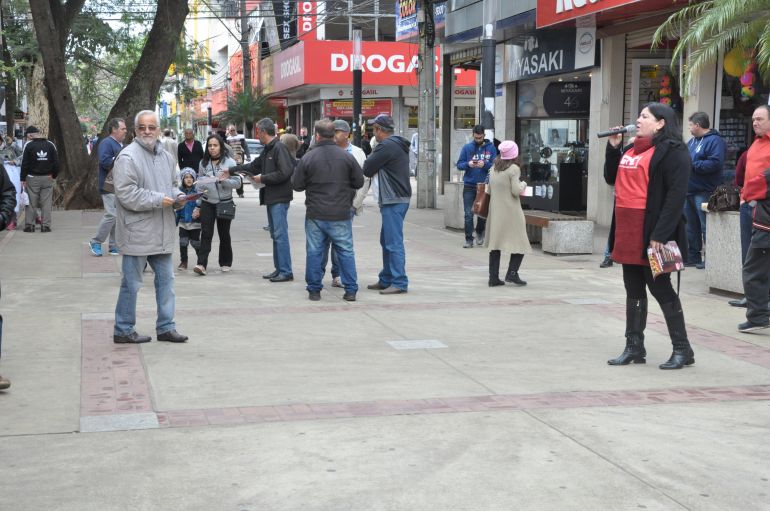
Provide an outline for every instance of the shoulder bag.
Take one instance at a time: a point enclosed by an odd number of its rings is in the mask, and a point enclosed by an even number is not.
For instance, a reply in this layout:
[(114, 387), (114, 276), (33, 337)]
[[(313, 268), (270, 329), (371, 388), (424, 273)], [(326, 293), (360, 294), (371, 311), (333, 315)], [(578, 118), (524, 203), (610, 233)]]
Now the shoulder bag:
[(487, 192), (485, 183), (477, 183), (477, 194), (472, 206), (473, 213), (481, 218), (486, 219), (488, 215), (490, 196)]
[(740, 206), (740, 199), (741, 187), (735, 185), (723, 184), (718, 186), (709, 198), (707, 209), (712, 212), (719, 211), (738, 211)]

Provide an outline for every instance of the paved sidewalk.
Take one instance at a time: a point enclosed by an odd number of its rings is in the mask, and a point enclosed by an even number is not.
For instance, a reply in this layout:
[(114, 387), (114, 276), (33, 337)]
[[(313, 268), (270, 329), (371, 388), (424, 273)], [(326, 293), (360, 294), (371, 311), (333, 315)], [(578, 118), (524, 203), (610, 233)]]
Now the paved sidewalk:
[[(118, 294), (120, 256), (93, 257), (87, 246), (102, 213), (55, 211), (52, 233), (0, 233), (0, 276), (5, 327), (1, 371), (14, 385), (0, 396), (0, 510), (501, 510), (628, 509), (757, 510), (770, 508), (770, 331), (752, 336), (736, 332), (744, 311), (727, 306), (726, 298), (707, 293), (703, 271), (688, 269), (682, 275), (682, 300), (697, 364), (678, 372), (657, 369), (672, 351), (658, 306), (651, 302), (645, 366), (609, 367), (605, 361), (622, 351), (625, 301), (620, 268), (598, 269), (604, 238), (597, 234), (595, 255), (556, 257), (537, 252), (525, 258), (520, 274), (530, 285), (487, 287), (487, 250), (462, 248), (463, 234), (443, 229), (443, 211), (409, 209), (405, 231), (410, 293), (387, 297), (366, 289), (380, 269), (379, 214), (371, 198), (353, 224), (359, 280), (358, 302), (346, 302), (327, 274), (321, 302), (309, 302), (304, 286), (304, 202), (300, 193), (288, 212), (295, 282), (271, 284), (259, 277), (273, 269), (265, 212), (251, 190), (240, 200), (232, 231), (235, 257), (232, 272), (224, 274), (217, 269), (215, 244), (207, 277), (178, 271), (176, 281), (178, 330), (191, 338), (187, 344), (114, 345), (111, 340), (114, 305)], [(155, 304), (150, 272), (138, 301), (138, 332), (154, 336)]]

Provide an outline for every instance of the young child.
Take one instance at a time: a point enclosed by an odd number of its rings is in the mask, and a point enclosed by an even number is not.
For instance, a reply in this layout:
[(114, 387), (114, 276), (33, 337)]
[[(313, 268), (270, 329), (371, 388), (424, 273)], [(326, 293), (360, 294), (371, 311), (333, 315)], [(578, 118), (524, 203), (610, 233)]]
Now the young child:
[[(192, 245), (197, 254), (200, 244), (201, 225), (199, 219), (193, 219), (193, 211), (196, 206), (196, 200), (192, 199), (187, 201), (184, 207), (176, 212), (176, 220), (179, 227), (179, 237), (181, 262), (177, 269), (186, 270), (188, 266), (188, 245)], [(195, 171), (189, 167), (185, 167), (180, 171), (181, 181), (180, 191), (188, 195), (196, 194), (197, 190), (194, 183), (197, 178)]]

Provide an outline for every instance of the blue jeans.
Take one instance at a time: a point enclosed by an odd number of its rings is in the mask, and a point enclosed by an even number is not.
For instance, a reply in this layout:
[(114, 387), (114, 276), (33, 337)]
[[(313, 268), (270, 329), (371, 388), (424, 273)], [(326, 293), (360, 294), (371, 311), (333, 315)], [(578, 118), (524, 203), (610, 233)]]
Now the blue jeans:
[(111, 250), (117, 248), (115, 237), (116, 211), (116, 199), (114, 193), (101, 194), (104, 210), (104, 214), (97, 229), (97, 233), (91, 241), (100, 244), (104, 243), (109, 238), (109, 247)]
[[(331, 274), (334, 279), (340, 276), (340, 268), (339, 259), (337, 254), (332, 245), (330, 245), (330, 249), (331, 250), (324, 252), (324, 257), (322, 262), (322, 266), (325, 270), (328, 260), (328, 253), (331, 252), (331, 259), (332, 265), (331, 270)], [(355, 209), (351, 208), (350, 215), (351, 222), (355, 215)]]
[(280, 275), (287, 276), (293, 275), (288, 232), (288, 225), (287, 216), (290, 203), (279, 203), (267, 206), (268, 225), (271, 238), (273, 241), (273, 257), (275, 269)]
[(136, 304), (137, 294), (142, 285), (144, 265), (149, 264), (155, 275), (154, 281), (157, 309), (156, 333), (160, 334), (176, 329), (174, 318), (175, 311), (174, 274), (172, 254), (157, 254), (146, 256), (135, 256), (123, 255), (122, 264), (122, 277), (118, 300), (115, 311), (115, 318), (114, 335), (129, 335), (134, 331), (136, 320)]
[(405, 269), (405, 252), (403, 240), (403, 223), (409, 207), (408, 202), (395, 204), (381, 205), (380, 209), (382, 220), (380, 238), (383, 254), (383, 268), (379, 274), (379, 283), (384, 287), (392, 286), (404, 290), (408, 289), (408, 280)]
[(753, 220), (753, 212), (754, 208), (747, 202), (740, 205), (739, 213), (740, 231), (742, 264), (745, 264), (748, 252), (751, 240)]
[(332, 221), (318, 220), (306, 218), (305, 222), (306, 242), (306, 268), (305, 277), (308, 291), (320, 291), (323, 287), (322, 280), (324, 275), (326, 260), (330, 245), (339, 262), (342, 284), (346, 292), (355, 294), (358, 290), (351, 220)]
[[(473, 219), (474, 215), (472, 209), (473, 203), (475, 199), (477, 192), (475, 185), (464, 185), (463, 192), (464, 220), (464, 229), (466, 241), (472, 241), (474, 228), (473, 223)], [(476, 230), (477, 239), (484, 235), (486, 220), (483, 218), (477, 217)]]
[(701, 204), (708, 201), (710, 194), (703, 192), (688, 194), (684, 206), (684, 213), (686, 220), (686, 230), (688, 245), (688, 252), (686, 262), (693, 263), (700, 263), (702, 260), (701, 253), (706, 237), (706, 212), (702, 211)]

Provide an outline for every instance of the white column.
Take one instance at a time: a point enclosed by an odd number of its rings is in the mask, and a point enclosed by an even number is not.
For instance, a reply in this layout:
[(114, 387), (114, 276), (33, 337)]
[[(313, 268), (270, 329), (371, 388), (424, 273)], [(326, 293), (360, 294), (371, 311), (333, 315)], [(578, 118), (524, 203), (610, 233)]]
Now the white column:
[(712, 129), (719, 129), (715, 124), (715, 100), (721, 92), (716, 90), (717, 76), (717, 65), (716, 62), (705, 67), (691, 85), (688, 91), (680, 91), (683, 98), (683, 124), (682, 128), (683, 137), (685, 141), (689, 140), (692, 136), (689, 131), (688, 126), (688, 118), (694, 113), (700, 111), (707, 113), (709, 117)]

